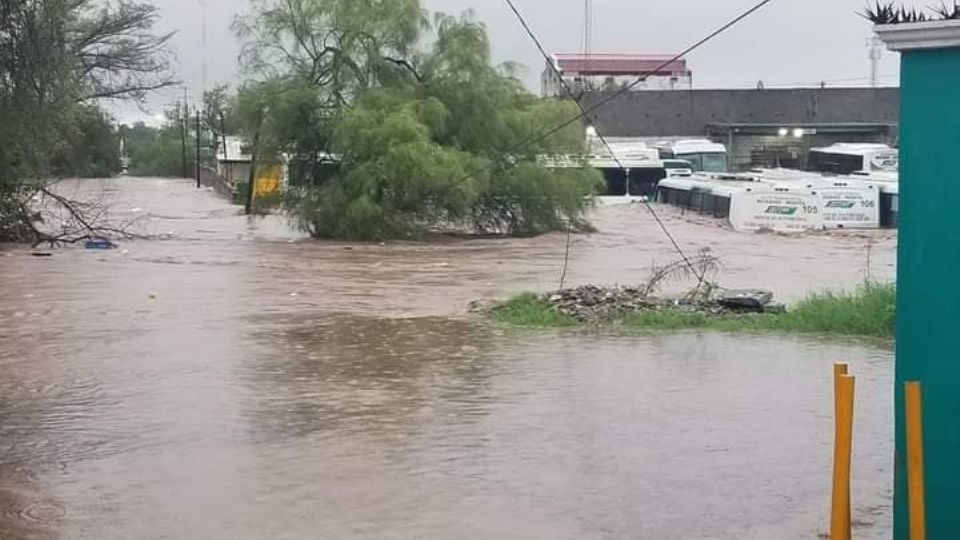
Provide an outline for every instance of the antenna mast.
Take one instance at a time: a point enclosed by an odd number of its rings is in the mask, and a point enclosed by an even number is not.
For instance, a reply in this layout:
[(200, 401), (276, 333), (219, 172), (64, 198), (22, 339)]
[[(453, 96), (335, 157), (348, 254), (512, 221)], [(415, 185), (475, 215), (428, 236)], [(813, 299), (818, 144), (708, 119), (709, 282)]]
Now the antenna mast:
[(876, 88), (879, 86), (879, 63), (882, 58), (883, 44), (879, 38), (875, 37), (868, 38), (868, 46), (870, 51), (871, 73), (870, 81), (871, 83), (871, 87)]
[(583, 35), (582, 52), (586, 59), (592, 52), (592, 38), (593, 16), (593, 4), (592, 0), (584, 0), (584, 22)]

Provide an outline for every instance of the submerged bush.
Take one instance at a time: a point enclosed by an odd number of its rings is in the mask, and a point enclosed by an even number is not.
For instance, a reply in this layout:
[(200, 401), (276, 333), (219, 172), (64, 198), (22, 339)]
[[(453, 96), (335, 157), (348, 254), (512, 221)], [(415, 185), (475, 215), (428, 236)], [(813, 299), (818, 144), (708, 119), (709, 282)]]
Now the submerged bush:
[[(237, 26), (246, 42), (248, 65), (265, 76), (265, 81), (247, 86), (238, 97), (238, 116), (250, 139), (259, 141), (261, 155), (286, 154), (297, 158), (286, 208), (295, 223), (315, 237), (362, 240), (416, 237), (435, 229), (492, 234), (529, 235), (567, 228), (586, 229), (585, 212), (602, 183), (598, 172), (583, 165), (551, 170), (540, 163), (540, 155), (584, 155), (585, 133), (580, 121), (555, 129), (580, 112), (574, 103), (535, 97), (523, 87), (509, 66), (492, 66), (487, 29), (468, 15), (460, 18), (439, 14), (434, 18), (435, 41), (425, 48), (420, 35), (429, 25), (418, 0), (373, 3), (367, 0), (328, 0), (309, 10), (292, 9), (289, 3), (272, 0), (255, 0), (253, 13)], [(333, 174), (313, 165), (331, 156), (341, 162)], [(316, 33), (304, 39), (304, 28)]]
[[(294, 189), (286, 207), (298, 225), (315, 237), (363, 240), (413, 237), (432, 229), (444, 229), (491, 234), (530, 235), (567, 228), (588, 229), (584, 214), (601, 183), (598, 172), (585, 166), (550, 170), (538, 163), (534, 154), (520, 154), (504, 157), (497, 154), (496, 148), (528, 136), (530, 125), (513, 127), (507, 117), (453, 134), (454, 128), (476, 120), (469, 117), (457, 118), (447, 105), (433, 96), (424, 98), (411, 90), (380, 90), (368, 92), (340, 121), (333, 132), (332, 147), (342, 162), (339, 172), (321, 185)], [(510, 87), (516, 94), (499, 105), (502, 114), (524, 116), (534, 110), (544, 112), (543, 106), (504, 78), (497, 83)], [(571, 112), (562, 103), (552, 104), (562, 112)], [(576, 140), (566, 146), (576, 152)]]

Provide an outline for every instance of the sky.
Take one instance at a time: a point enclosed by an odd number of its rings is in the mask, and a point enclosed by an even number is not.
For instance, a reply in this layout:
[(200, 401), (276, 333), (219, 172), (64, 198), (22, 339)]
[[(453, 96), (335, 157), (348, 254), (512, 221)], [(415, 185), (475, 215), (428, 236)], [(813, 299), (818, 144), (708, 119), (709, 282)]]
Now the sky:
[[(783, 86), (816, 85), (825, 80), (829, 86), (866, 86), (869, 82), (870, 66), (868, 46), (871, 25), (859, 15), (867, 0), (777, 0), (687, 57), (696, 88), (755, 88), (760, 80), (768, 88)], [(594, 0), (593, 47), (594, 52), (677, 53), (756, 3), (757, 0)], [(202, 87), (222, 83), (236, 84), (242, 79), (236, 64), (240, 46), (230, 29), (233, 19), (248, 7), (247, 0), (152, 0), (161, 10), (160, 30), (176, 32), (172, 44), (176, 57), (175, 68), (178, 79), (184, 82), (192, 99), (202, 94)], [(538, 80), (545, 63), (503, 0), (421, 0), (427, 10), (458, 14), (470, 8), (488, 28), (495, 61), (516, 61), (526, 66), (524, 80), (530, 89), (538, 92)], [(517, 6), (549, 52), (578, 52), (582, 46), (583, 0), (515, 0)], [(183, 93), (172, 89), (151, 97), (145, 106), (122, 105), (113, 109), (120, 122), (151, 119)], [(897, 54), (884, 51), (880, 66), (880, 83), (885, 86), (896, 86), (899, 74)], [(903, 0), (904, 5), (922, 7), (932, 2), (924, 0)], [(206, 40), (202, 28), (206, 11)]]

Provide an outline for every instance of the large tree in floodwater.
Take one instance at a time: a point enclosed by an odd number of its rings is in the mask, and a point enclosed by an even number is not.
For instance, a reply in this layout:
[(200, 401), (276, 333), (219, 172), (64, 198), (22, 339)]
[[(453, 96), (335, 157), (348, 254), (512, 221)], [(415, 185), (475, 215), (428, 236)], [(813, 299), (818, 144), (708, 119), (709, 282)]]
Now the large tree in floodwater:
[[(576, 104), (533, 97), (512, 74), (514, 66), (492, 66), (486, 29), (469, 15), (458, 18), (440, 14), (431, 19), (416, 0), (255, 0), (253, 14), (237, 21), (236, 29), (245, 42), (245, 66), (257, 79), (240, 91), (237, 114), (251, 137), (256, 131), (263, 155), (294, 155), (291, 182), (302, 187), (293, 191), (287, 206), (297, 223), (316, 237), (354, 239), (406, 238), (438, 229), (507, 234), (536, 234), (569, 226), (587, 227), (583, 214), (599, 184), (598, 174), (582, 165), (549, 170), (538, 161), (538, 156), (584, 154), (584, 131), (578, 122), (547, 137), (537, 136), (577, 114)], [(317, 164), (334, 155), (340, 164), (335, 173)]]

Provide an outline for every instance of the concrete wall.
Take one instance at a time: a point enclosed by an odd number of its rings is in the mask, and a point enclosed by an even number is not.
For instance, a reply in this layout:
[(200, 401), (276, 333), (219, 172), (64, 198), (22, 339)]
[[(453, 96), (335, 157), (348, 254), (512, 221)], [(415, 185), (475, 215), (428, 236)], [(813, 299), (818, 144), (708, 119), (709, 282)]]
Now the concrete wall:
[[(674, 91), (644, 91), (630, 92), (618, 97), (590, 116), (604, 135), (617, 137), (706, 136), (708, 123), (800, 124), (808, 123), (856, 123), (899, 124), (900, 90), (895, 88), (873, 89), (839, 89), (710, 90)], [(610, 94), (587, 94), (583, 100), (588, 107)]]

